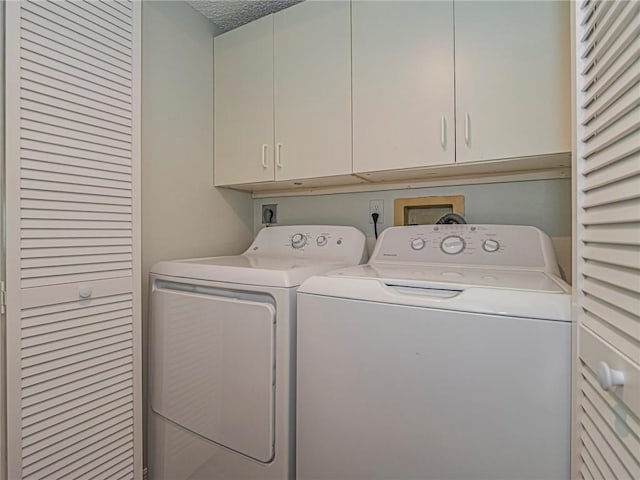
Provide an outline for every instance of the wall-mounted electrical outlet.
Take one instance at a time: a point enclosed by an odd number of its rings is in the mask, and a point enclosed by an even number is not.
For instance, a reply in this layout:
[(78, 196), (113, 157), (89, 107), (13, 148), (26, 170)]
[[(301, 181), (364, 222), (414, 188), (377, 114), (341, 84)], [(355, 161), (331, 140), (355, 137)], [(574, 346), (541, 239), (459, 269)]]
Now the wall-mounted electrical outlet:
[(262, 224), (277, 224), (277, 204), (266, 204), (262, 206)]
[(384, 201), (380, 199), (381, 200), (370, 200), (369, 205), (369, 223), (373, 224), (373, 220), (371, 216), (374, 213), (378, 213), (379, 217), (378, 218), (378, 224), (384, 224)]

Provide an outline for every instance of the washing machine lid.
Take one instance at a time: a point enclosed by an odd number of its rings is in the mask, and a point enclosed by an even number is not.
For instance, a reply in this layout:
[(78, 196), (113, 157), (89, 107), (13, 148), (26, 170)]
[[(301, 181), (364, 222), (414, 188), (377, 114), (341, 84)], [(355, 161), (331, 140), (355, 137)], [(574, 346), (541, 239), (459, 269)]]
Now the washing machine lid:
[(570, 291), (567, 285), (559, 279), (544, 272), (521, 270), (498, 270), (443, 266), (398, 265), (389, 264), (385, 265), (365, 265), (337, 270), (325, 275), (311, 277), (298, 289), (298, 293), (407, 306), (425, 307), (459, 311), (551, 320), (570, 321)]
[(496, 269), (455, 267), (444, 265), (423, 265), (369, 264), (342, 269), (329, 273), (329, 276), (359, 278), (374, 278), (383, 280), (386, 284), (410, 287), (424, 288), (461, 290), (473, 287), (549, 293), (569, 293), (568, 287), (558, 278), (541, 271), (521, 270), (508, 270)]
[(354, 228), (342, 226), (304, 225), (265, 228), (260, 231), (251, 245), (242, 255), (201, 258), (160, 262), (152, 267), (151, 273), (187, 279), (193, 279), (272, 287), (296, 287), (309, 277), (342, 267), (364, 263), (367, 259), (365, 234)]

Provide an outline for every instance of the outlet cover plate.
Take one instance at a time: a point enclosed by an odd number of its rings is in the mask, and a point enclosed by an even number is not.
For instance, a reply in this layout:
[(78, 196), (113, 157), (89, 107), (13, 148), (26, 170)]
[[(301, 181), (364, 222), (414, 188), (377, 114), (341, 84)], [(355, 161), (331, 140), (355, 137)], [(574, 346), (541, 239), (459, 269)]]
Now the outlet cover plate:
[(276, 224), (278, 220), (277, 213), (277, 204), (262, 204), (262, 212), (261, 221), (263, 225), (268, 224), (266, 225)]
[(381, 225), (384, 223), (384, 200), (379, 199), (377, 200), (370, 200), (369, 205), (369, 223), (373, 225), (373, 220), (371, 216), (374, 213), (379, 213), (378, 224)]

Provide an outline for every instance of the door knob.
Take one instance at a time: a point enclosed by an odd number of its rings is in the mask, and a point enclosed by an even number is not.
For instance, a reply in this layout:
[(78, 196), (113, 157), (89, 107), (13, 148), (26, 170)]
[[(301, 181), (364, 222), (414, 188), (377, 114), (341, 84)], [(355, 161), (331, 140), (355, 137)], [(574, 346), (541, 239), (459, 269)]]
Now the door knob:
[(624, 372), (617, 370), (612, 370), (606, 362), (600, 362), (598, 366), (597, 373), (597, 378), (599, 383), (603, 390), (608, 391), (612, 388), (618, 386), (624, 386), (625, 381)]

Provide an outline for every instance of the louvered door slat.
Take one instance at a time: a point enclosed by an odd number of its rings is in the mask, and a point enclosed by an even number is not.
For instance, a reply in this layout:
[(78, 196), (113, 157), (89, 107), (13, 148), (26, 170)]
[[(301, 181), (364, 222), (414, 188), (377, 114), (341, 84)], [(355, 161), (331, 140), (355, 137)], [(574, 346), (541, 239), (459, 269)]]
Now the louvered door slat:
[(7, 239), (7, 390), (8, 444), (7, 448), (8, 478), (35, 479), (142, 478), (141, 447), (140, 283), (139, 237), (140, 4), (88, 1), (23, 1), (6, 4), (6, 80), (7, 220), (11, 234)]
[(585, 263), (584, 274), (586, 278), (593, 278), (609, 284), (626, 290), (629, 286), (633, 286), (633, 282), (637, 281), (637, 277), (634, 269), (625, 267), (621, 267), (614, 264), (590, 260)]
[(639, 76), (637, 68), (632, 68), (637, 64), (637, 60), (632, 66), (628, 68), (619, 75), (611, 75), (611, 84), (603, 91), (601, 95), (592, 97), (590, 103), (584, 103), (585, 111), (586, 115), (582, 125), (588, 126), (588, 122), (595, 119), (618, 100), (622, 96), (629, 90), (636, 86)]
[(599, 472), (595, 463), (587, 451), (583, 449), (581, 456), (583, 463), (580, 470), (581, 477), (587, 480), (597, 480), (602, 478)]
[[(73, 45), (77, 45), (79, 49), (85, 46), (123, 63), (129, 65), (128, 70), (130, 70), (132, 63), (130, 53), (122, 52), (118, 46), (98, 36), (94, 35), (92, 31), (84, 26), (72, 22), (62, 17), (51, 14), (45, 7), (45, 2), (38, 2), (24, 1), (22, 7), (24, 14), (21, 19), (26, 22), (27, 20), (34, 25), (41, 25), (52, 31), (70, 39)], [(26, 26), (23, 28), (30, 28)]]
[(66, 220), (82, 220), (87, 221), (91, 220), (112, 221), (129, 222), (133, 219), (131, 213), (119, 213), (91, 211), (84, 211), (66, 210), (61, 206), (58, 210), (48, 209), (34, 209), (24, 208), (22, 214), (22, 219), (46, 219), (48, 218)]
[(59, 48), (67, 48), (66, 52), (75, 51), (78, 59), (82, 59), (89, 65), (104, 68), (112, 73), (126, 80), (131, 80), (131, 60), (125, 56), (114, 55), (97, 42), (88, 37), (82, 37), (70, 31), (58, 31), (59, 24), (28, 10), (29, 6), (25, 4), (22, 16), (21, 35), (28, 35), (32, 34), (44, 39), (48, 39)]
[(584, 176), (584, 186), (585, 190), (589, 190), (621, 181), (630, 178), (636, 178), (640, 173), (640, 154), (633, 154), (633, 155), (612, 164), (607, 168), (601, 169), (602, 168), (595, 169)]
[(613, 244), (640, 246), (640, 224), (632, 223), (624, 224), (590, 226), (584, 229), (583, 234), (583, 241), (593, 243), (605, 243), (609, 242)]
[(21, 253), (21, 258), (28, 258), (34, 256), (51, 256), (57, 252), (63, 255), (68, 254), (68, 249), (72, 249), (81, 253), (83, 248), (104, 248), (100, 251), (108, 250), (115, 247), (119, 249), (111, 251), (120, 252), (119, 247), (129, 246), (130, 248), (132, 244), (130, 238), (74, 238), (70, 239), (66, 238), (60, 238), (56, 239), (50, 238), (39, 239), (35, 238), (25, 238), (23, 242)]
[(94, 39), (98, 42), (110, 48), (112, 52), (118, 52), (126, 58), (131, 56), (131, 47), (129, 42), (118, 34), (92, 21), (93, 19), (88, 15), (78, 15), (78, 9), (74, 9), (71, 3), (66, 1), (52, 2), (33, 2), (29, 0), (29, 4), (34, 4), (40, 7), (40, 14), (48, 18), (55, 18), (57, 22), (71, 31), (80, 32), (83, 36)]
[(110, 180), (103, 177), (78, 175), (71, 173), (63, 173), (53, 172), (42, 169), (34, 170), (25, 164), (22, 170), (22, 178), (29, 180), (38, 180), (48, 182), (52, 182), (76, 185), (83, 185), (101, 187), (106, 187), (121, 190), (131, 191), (131, 179), (125, 180)]
[[(607, 29), (601, 28), (597, 30), (607, 32), (600, 38), (596, 38), (595, 47), (588, 55), (589, 61), (590, 74), (585, 76), (585, 82), (587, 87), (594, 87), (589, 89), (590, 93), (586, 98), (592, 98), (593, 94), (600, 91), (608, 86), (610, 79), (605, 79), (596, 86), (594, 86), (597, 71), (607, 71), (614, 70), (611, 66), (634, 39), (639, 31), (638, 24), (634, 21), (640, 11), (640, 9), (637, 2), (630, 2), (626, 1), (618, 3), (621, 10), (613, 12), (612, 18), (615, 18)], [(597, 68), (592, 68), (597, 63)]]
[(107, 128), (126, 133), (130, 132), (131, 123), (131, 119), (125, 116), (117, 115), (114, 111), (106, 110), (101, 104), (87, 106), (83, 100), (80, 104), (70, 96), (53, 89), (49, 89), (46, 85), (33, 84), (33, 89), (28, 88), (29, 84), (25, 81), (23, 84), (23, 111), (37, 111), (45, 113), (48, 110), (58, 116), (72, 115), (76, 118), (80, 118), (86, 123), (105, 126), (106, 122)]
[[(121, 466), (128, 457), (126, 452), (118, 457), (105, 463), (98, 468), (91, 471), (91, 480), (110, 480), (115, 478), (119, 478), (123, 475), (125, 475), (125, 469), (129, 470), (130, 467), (126, 468)], [(80, 472), (80, 476), (75, 476), (74, 479), (79, 479), (83, 478), (84, 472)]]
[(130, 205), (114, 205), (95, 203), (85, 203), (62, 201), (49, 201), (27, 198), (22, 199), (23, 208), (26, 210), (38, 210), (43, 211), (54, 210), (58, 210), (70, 212), (85, 212), (131, 214), (132, 210)]
[(22, 78), (26, 89), (40, 91), (52, 97), (62, 99), (101, 110), (107, 113), (111, 112), (125, 118), (130, 118), (130, 111), (127, 102), (119, 92), (108, 89), (99, 84), (83, 79), (84, 72), (74, 72), (71, 68), (56, 63), (36, 54), (26, 52), (22, 72)]
[[(584, 78), (588, 74), (596, 63), (598, 58), (594, 53), (594, 49), (596, 45), (602, 43), (603, 38), (610, 32), (613, 25), (621, 21), (620, 17), (625, 8), (627, 2), (613, 2), (613, 8), (605, 13), (599, 23), (592, 22), (588, 22), (588, 17), (582, 12), (580, 13), (582, 20), (583, 30), (592, 32), (588, 41), (582, 42), (580, 51), (576, 53), (584, 60), (581, 72)], [(601, 2), (602, 5), (610, 2)], [(581, 87), (585, 87), (584, 82)]]
[(45, 464), (54, 461), (58, 461), (81, 448), (83, 443), (94, 442), (102, 438), (108, 438), (123, 430), (122, 425), (108, 426), (101, 425), (85, 431), (70, 438), (58, 442), (54, 445), (50, 445), (44, 448), (40, 448), (40, 444), (35, 446), (32, 453), (27, 449), (25, 449), (25, 457), (30, 458), (41, 458), (42, 460), (25, 465), (25, 471), (28, 475), (29, 470), (37, 470)]
[(625, 201), (603, 206), (592, 207), (585, 211), (583, 221), (583, 225), (605, 224), (628, 223), (640, 222), (640, 201), (633, 199), (634, 200)]
[[(56, 421), (69, 417), (64, 415), (69, 415), (73, 416), (74, 412), (78, 412), (81, 407), (94, 404), (97, 400), (112, 402), (120, 398), (131, 396), (133, 392), (132, 385), (128, 382), (117, 385), (99, 392), (95, 392), (82, 398), (77, 398), (70, 402), (63, 404), (59, 404), (54, 408), (46, 410), (42, 410), (35, 414), (29, 415), (25, 415), (23, 421), (26, 428), (33, 425), (41, 424), (46, 421)], [(37, 450), (34, 445), (40, 445), (40, 447), (45, 448), (49, 446), (39, 441), (38, 443), (25, 448), (25, 454), (29, 453), (28, 447), (33, 451)]]
[(59, 77), (67, 83), (93, 91), (118, 99), (122, 102), (124, 107), (128, 105), (127, 100), (131, 86), (131, 81), (111, 72), (110, 68), (105, 69), (94, 66), (72, 56), (77, 52), (69, 51), (69, 55), (65, 55), (59, 50), (52, 52), (50, 43), (43, 39), (39, 39), (34, 35), (30, 35), (35, 41), (23, 37), (23, 47), (25, 51), (25, 62), (23, 66), (24, 70), (37, 72), (39, 66), (49, 75)]
[(101, 154), (112, 159), (117, 158), (127, 161), (130, 149), (111, 147), (79, 139), (74, 137), (74, 132), (70, 131), (64, 136), (24, 128), (22, 129), (25, 140), (31, 140), (39, 143), (40, 149), (46, 149), (50, 146), (64, 147), (70, 149), (71, 156), (80, 156), (84, 155), (88, 152)]
[(20, 152), (23, 159), (35, 161), (42, 163), (48, 163), (52, 165), (47, 169), (53, 171), (61, 171), (60, 168), (65, 166), (88, 169), (92, 171), (95, 175), (106, 175), (105, 178), (110, 178), (112, 177), (102, 172), (116, 173), (124, 175), (124, 177), (120, 176), (119, 179), (123, 179), (127, 180), (131, 178), (131, 165), (123, 164), (118, 164), (111, 162), (104, 162), (92, 160), (85, 157), (73, 157), (37, 150), (22, 148)]
[(105, 1), (98, 1), (92, 2), (91, 6), (96, 9), (101, 10), (102, 12), (107, 14), (107, 17), (112, 23), (114, 19), (119, 22), (119, 26), (127, 32), (131, 32), (131, 28), (129, 19), (130, 11), (125, 13), (121, 10), (117, 8), (117, 4), (115, 2), (111, 2), (109, 0)]
[(46, 170), (44, 165), (39, 169), (33, 169), (25, 162), (22, 170), (24, 179), (71, 184), (86, 185), (100, 187), (106, 187), (130, 191), (131, 189), (131, 179), (119, 180), (112, 180), (109, 175), (100, 175), (97, 171), (91, 176), (81, 175), (77, 173), (53, 172)]
[(74, 119), (66, 118), (74, 116), (67, 113), (69, 112), (56, 111), (49, 109), (46, 111), (37, 112), (23, 109), (23, 122), (33, 125), (32, 129), (49, 128), (65, 129), (76, 134), (80, 133), (86, 135), (86, 139), (91, 139), (96, 143), (100, 143), (100, 141), (106, 141), (113, 144), (110, 146), (118, 146), (122, 148), (130, 148), (131, 140), (131, 136), (125, 132), (122, 132), (109, 128), (113, 126), (107, 122), (94, 122), (101, 124), (97, 127), (91, 123), (87, 123), (87, 117), (78, 116)]
[[(40, 392), (32, 394), (25, 398), (24, 403), (25, 408), (38, 404), (45, 404), (54, 405), (63, 403), (63, 399), (69, 398), (74, 395), (84, 395), (84, 390), (96, 385), (96, 388), (106, 388), (114, 382), (125, 381), (130, 381), (130, 376), (131, 370), (130, 366), (125, 366), (106, 370), (95, 373), (92, 379), (92, 383), (88, 385), (86, 381), (72, 390), (68, 389), (69, 385), (63, 386), (49, 390), (44, 390)], [(58, 402), (54, 399), (54, 395), (61, 398)], [(129, 415), (132, 412), (127, 411)]]
[[(127, 451), (127, 443), (131, 441), (131, 434), (119, 436), (118, 441), (114, 441), (113, 445), (96, 444), (91, 446), (92, 453), (85, 457), (75, 456), (68, 460), (69, 466), (54, 472), (56, 478), (69, 478), (73, 475), (82, 475), (82, 471), (91, 471), (95, 465), (101, 464), (107, 459), (118, 457)], [(121, 478), (133, 478), (133, 472), (127, 467), (125, 475)]]
[(115, 32), (119, 30), (122, 37), (129, 41), (131, 40), (131, 34), (132, 30), (129, 18), (125, 15), (115, 13), (113, 9), (105, 8), (105, 4), (101, 2), (74, 2), (73, 6), (83, 10), (92, 15), (93, 18), (98, 19), (104, 23), (109, 31), (113, 30), (112, 26), (116, 27)]
[[(626, 446), (624, 441), (616, 431), (615, 425), (613, 426), (608, 423), (599, 412), (597, 407), (592, 403), (591, 399), (585, 396), (583, 399), (583, 404), (586, 415), (593, 420), (593, 424), (600, 434), (611, 447), (618, 462), (610, 462), (619, 465), (623, 468), (618, 467), (620, 472), (619, 477), (626, 477), (632, 479), (640, 478), (640, 465), (631, 452), (636, 450), (634, 444), (634, 450), (629, 450)], [(610, 409), (603, 404), (598, 405), (606, 412)]]
[[(132, 432), (130, 427), (125, 427), (118, 430), (116, 434), (109, 435), (105, 438), (99, 438), (87, 445), (80, 446), (69, 455), (64, 456), (61, 458), (53, 458), (48, 462), (48, 466), (43, 468), (40, 463), (37, 469), (33, 467), (25, 470), (24, 480), (48, 478), (65, 478), (74, 471), (79, 468), (86, 465), (88, 461), (93, 461), (97, 463), (111, 452), (120, 448), (126, 448), (127, 444), (132, 441)], [(62, 464), (66, 464), (66, 468), (56, 468)], [(87, 450), (92, 451), (89, 457), (85, 454)], [(41, 463), (47, 463), (46, 459)]]
[[(609, 179), (608, 184), (603, 186), (590, 188), (585, 185), (585, 191), (590, 191), (589, 200), (584, 202), (584, 207), (592, 207), (612, 204), (640, 197), (640, 176), (636, 175), (630, 175), (621, 178)], [(614, 169), (608, 169), (608, 173), (614, 174)]]
[[(588, 124), (588, 128), (585, 129), (585, 136), (582, 141), (585, 141), (597, 134), (601, 132), (615, 121), (638, 106), (640, 102), (640, 87), (636, 85), (627, 91), (621, 94), (616, 100), (616, 109), (606, 109), (599, 112)], [(636, 46), (638, 52), (640, 52), (640, 36)], [(612, 103), (606, 106), (614, 105)]]
[[(632, 413), (622, 405), (617, 402), (608, 395), (603, 393), (593, 373), (587, 368), (582, 368), (582, 379), (583, 393), (595, 407), (599, 415), (603, 417), (611, 429), (615, 431), (619, 441), (625, 445), (626, 451), (625, 455), (637, 451), (640, 447), (640, 422), (637, 416)], [(629, 462), (637, 465), (637, 458), (628, 458)]]
[(81, 130), (79, 125), (74, 128), (68, 123), (62, 126), (56, 125), (57, 122), (55, 118), (50, 118), (45, 121), (36, 121), (24, 119), (20, 122), (23, 129), (76, 140), (92, 144), (98, 146), (104, 146), (126, 151), (130, 151), (131, 147), (130, 139), (121, 140), (108, 135), (110, 133), (103, 130), (105, 129), (95, 129), (93, 133), (86, 128)]
[(22, 117), (24, 119), (53, 124), (62, 127), (67, 127), (71, 130), (82, 131), (111, 138), (125, 142), (131, 142), (130, 128), (119, 123), (110, 122), (102, 116), (98, 118), (87, 114), (78, 113), (71, 110), (48, 105), (41, 102), (34, 103), (26, 98), (23, 102)]
[(92, 425), (84, 425), (79, 429), (72, 428), (63, 432), (60, 436), (56, 435), (46, 438), (41, 441), (27, 447), (25, 447), (25, 455), (32, 455), (37, 452), (42, 451), (46, 453), (52, 453), (56, 451), (56, 446), (62, 441), (69, 439), (73, 439), (75, 435), (83, 434), (85, 432), (93, 433), (108, 428), (121, 428), (122, 422), (130, 421), (130, 413), (126, 412), (118, 415), (112, 415), (101, 421)]
[(598, 448), (592, 440), (588, 433), (582, 428), (581, 433), (580, 440), (582, 448), (591, 454), (597, 467), (598, 475), (599, 473), (598, 479), (603, 480), (615, 479), (616, 477), (609, 466)]

